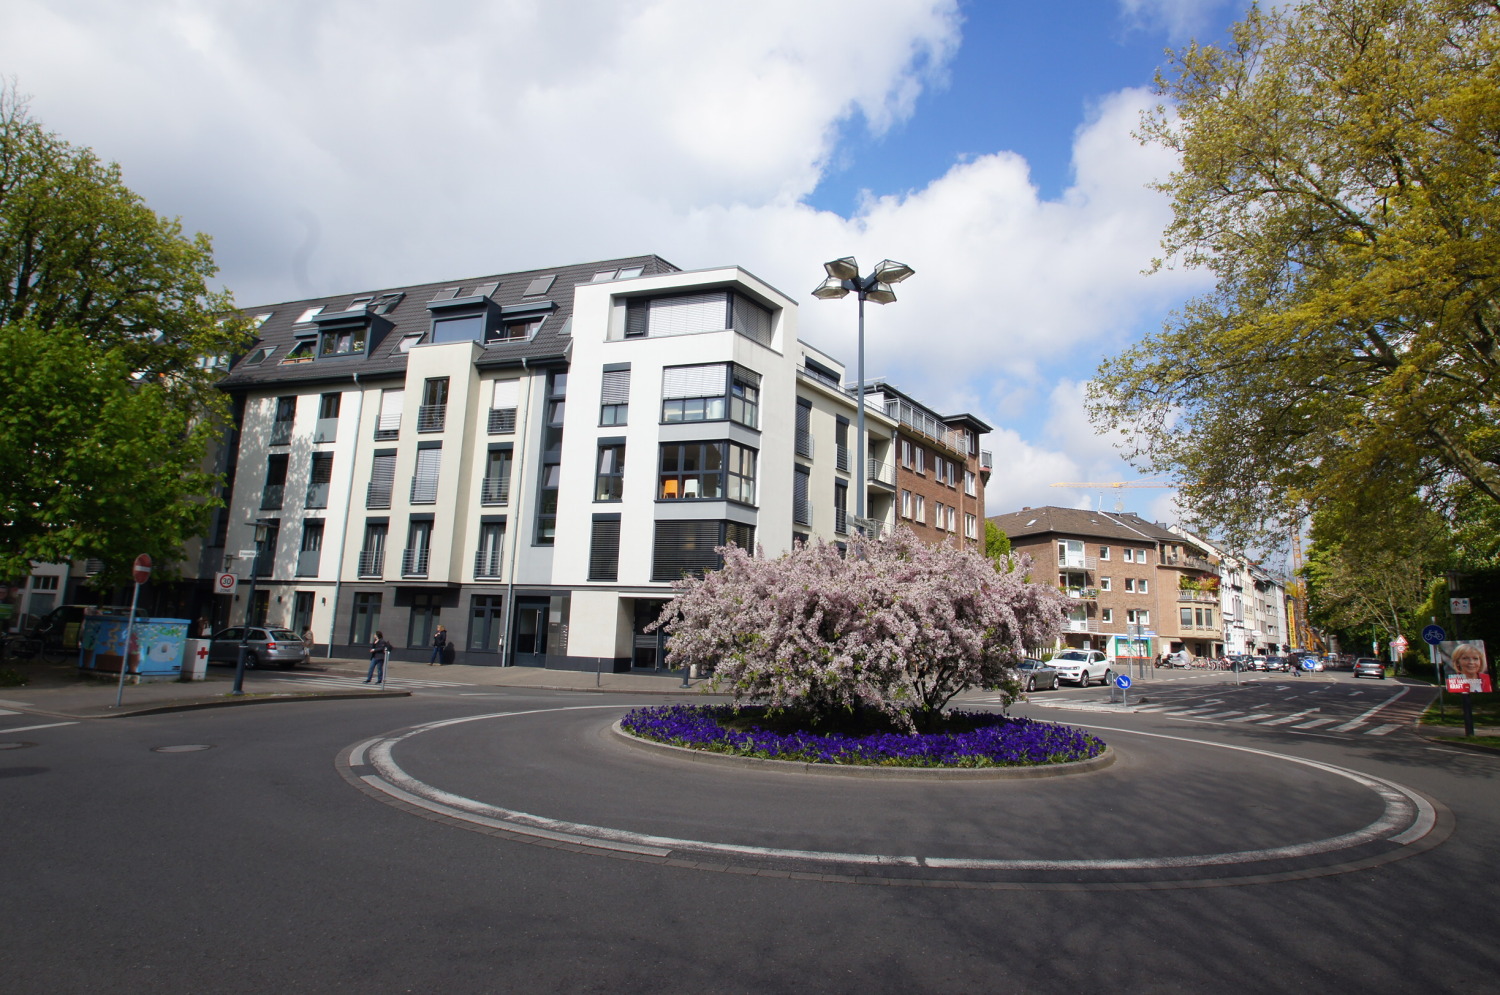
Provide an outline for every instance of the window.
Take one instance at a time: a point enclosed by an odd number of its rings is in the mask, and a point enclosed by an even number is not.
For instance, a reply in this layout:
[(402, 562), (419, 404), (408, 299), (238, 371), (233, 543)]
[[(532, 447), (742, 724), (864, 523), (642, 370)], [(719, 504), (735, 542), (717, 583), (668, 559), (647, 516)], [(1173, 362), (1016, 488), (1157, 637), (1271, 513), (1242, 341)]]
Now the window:
[(838, 534), (848, 534), (848, 515), (847, 506), (848, 484), (843, 481), (835, 481), (834, 488), (834, 531)]
[(1058, 560), (1059, 566), (1081, 569), (1086, 569), (1087, 565), (1084, 553), (1084, 543), (1080, 540), (1059, 540), (1057, 544)]
[(914, 520), (919, 523), (926, 524), (925, 496), (917, 493), (914, 497)]
[(925, 450), (920, 446), (915, 446), (914, 451), (915, 462), (914, 465), (915, 472), (920, 475), (925, 475)]
[(410, 647), (428, 647), (430, 642), (441, 608), (441, 595), (434, 592), (413, 592), (406, 645)]
[(798, 398), (795, 412), (795, 455), (807, 459), (812, 459), (814, 454), (813, 439), (810, 429), (812, 405), (809, 399)]
[(720, 363), (697, 366), (670, 367), (663, 370), (663, 394), (662, 423), (714, 420), (726, 418), (727, 364)]
[(910, 440), (903, 439), (901, 442), (901, 462), (904, 467), (911, 468), (913, 464), (913, 448)]
[(1148, 581), (1143, 578), (1137, 580), (1137, 593), (1141, 593), (1143, 594), (1148, 593)]
[(442, 449), (435, 447), (419, 449), (411, 485), (410, 500), (412, 504), (431, 504), (436, 502), (442, 457)]
[(977, 492), (976, 487), (976, 476), (972, 471), (964, 470), (964, 491), (967, 496), (976, 496)]
[(326, 452), (312, 453), (309, 474), (309, 481), (305, 504), (306, 508), (327, 508), (328, 502), (334, 453)]
[(652, 298), (631, 298), (626, 303), (624, 338), (659, 337), (731, 329), (763, 345), (771, 345), (773, 318), (770, 311), (742, 295), (729, 291), (713, 291), (681, 294)]
[(318, 418), (313, 439), (314, 443), (327, 443), (336, 441), (338, 421), (341, 407), (341, 393), (326, 393), (320, 396)]
[(427, 333), (424, 332), (404, 333), (393, 350), (393, 354), (404, 354), (409, 352), (415, 345), (420, 343)]
[(432, 325), (432, 342), (437, 343), (472, 341), (482, 341), (485, 336), (485, 314), (472, 314), (464, 316), (434, 319)]
[(500, 595), (473, 595), (471, 601), (471, 611), (468, 638), (468, 650), (478, 652), (499, 653), (499, 642), (503, 631), (505, 614), (504, 609), (504, 598)]
[(656, 521), (653, 548), (652, 581), (667, 582), (686, 576), (701, 575), (703, 571), (722, 567), (722, 559), (715, 548), (732, 543), (746, 550), (754, 550), (754, 527), (735, 522), (706, 520), (702, 521)]
[(1110, 577), (1100, 577), (1098, 582), (1099, 584), (1099, 589), (1103, 592), (1107, 592), (1111, 590), (1112, 581)]
[(952, 532), (956, 531), (956, 509), (952, 506), (946, 507), (947, 523), (947, 531)]
[(946, 522), (945, 506), (940, 502), (934, 501), (934, 525), (939, 530), (943, 530)]
[(794, 466), (793, 513), (793, 522), (800, 525), (811, 525), (811, 507), (809, 495), (810, 477), (808, 469), (800, 466)]
[(304, 324), (312, 321), (313, 318), (323, 312), (325, 306), (320, 305), (309, 307), (303, 311), (293, 324)]
[(516, 380), (498, 380), (494, 382), (491, 409), (489, 415), (488, 430), (489, 434), (510, 434), (515, 432), (520, 381)]
[(394, 439), (398, 437), (404, 400), (404, 388), (382, 389), (380, 411), (374, 436), (376, 440)]
[(276, 347), (262, 345), (254, 349), (247, 357), (244, 362), (245, 365), (259, 365), (264, 362), (267, 358), (274, 353)]
[(661, 449), (658, 496), (661, 500), (719, 500), (726, 499), (753, 505), (755, 497), (755, 470), (756, 452), (737, 443), (721, 442), (662, 444)]
[(281, 360), (281, 364), (292, 364), (311, 361), (316, 358), (313, 340), (309, 339), (297, 342), (289, 351), (287, 355)]
[(901, 517), (908, 519), (912, 518), (912, 491), (903, 489), (901, 492)]
[(1135, 578), (1125, 578), (1124, 583), (1124, 590), (1127, 592), (1133, 592), (1136, 590), (1135, 585)]
[(283, 506), (289, 456), (285, 452), (268, 456), (266, 481), (263, 491), (260, 507), (264, 510), (279, 509)]
[(370, 482), (367, 489), (367, 508), (390, 508), (394, 486), (396, 454), (394, 450), (389, 451), (377, 451), (373, 456)]
[(1127, 619), (1127, 623), (1131, 624), (1150, 625), (1149, 610), (1127, 609), (1126, 613)]
[(850, 421), (842, 416), (836, 416), (835, 451), (836, 469), (843, 472), (849, 472), (851, 467), (851, 456), (849, 444), (850, 426)]
[(402, 577), (425, 577), (428, 573), (433, 523), (431, 518), (414, 518), (410, 522), (408, 531), (407, 544), (403, 552)]
[(528, 317), (503, 322), (497, 330), (488, 333), (485, 337), (486, 344), (501, 342), (528, 341), (538, 332), (544, 321), (545, 317)]
[(358, 573), (360, 577), (382, 577), (384, 567), (383, 559), (388, 530), (388, 524), (385, 519), (367, 521), (363, 543), (359, 556)]
[(621, 516), (617, 514), (601, 514), (593, 516), (588, 577), (589, 581), (618, 581), (618, 575)]
[(1108, 561), (1111, 557), (1110, 546), (1100, 546), (1099, 559), (1102, 561)]
[(759, 395), (761, 378), (758, 373), (736, 365), (732, 369), (730, 388), (730, 417), (731, 421), (753, 428), (758, 428)]
[(417, 432), (442, 432), (445, 426), (447, 401), (449, 393), (449, 377), (428, 378), (424, 383), (422, 402), (419, 408), (417, 427)]
[(1183, 627), (1188, 627), (1192, 625), (1193, 621), (1193, 610), (1189, 607), (1183, 607), (1179, 609), (1180, 615), (1180, 625)]
[(321, 334), (320, 356), (326, 357), (335, 356), (365, 354), (367, 329), (363, 326), (324, 330)]
[(600, 425), (605, 426), (624, 425), (627, 421), (630, 381), (630, 370), (627, 364), (622, 368), (606, 368), (603, 373), (601, 389), (601, 404)]
[(340, 413), (341, 405), (341, 393), (327, 393), (320, 396), (319, 419), (337, 419)]
[(512, 452), (509, 448), (492, 450), (488, 453), (484, 476), (481, 483), (481, 504), (492, 506), (508, 504), (512, 462)]
[(267, 577), (273, 575), (275, 558), (279, 539), (279, 522), (275, 520), (270, 520), (265, 538), (255, 559), (254, 572), (256, 576)]
[(1106, 623), (1112, 623), (1113, 619), (1112, 614), (1112, 608), (1102, 608), (1100, 614), (1101, 622)]
[(375, 632), (380, 630), (381, 594), (377, 592), (355, 592), (350, 639), (351, 643), (356, 646), (367, 646), (372, 642)]
[(302, 542), (297, 561), (296, 574), (300, 576), (316, 576), (319, 571), (320, 557), (324, 537), (325, 521), (318, 519), (305, 520), (303, 525)]
[(596, 487), (594, 500), (598, 502), (619, 501), (623, 499), (623, 478), (625, 455), (625, 444), (611, 443), (599, 445), (596, 466)]
[(499, 579), (502, 575), (503, 549), (505, 525), (504, 521), (482, 521), (480, 528), (476, 553), (474, 574), (476, 579)]
[(977, 516), (971, 513), (965, 513), (964, 517), (965, 527), (965, 537), (969, 539), (978, 539)]
[(291, 440), (296, 408), (296, 397), (277, 397), (275, 403), (271, 433), (269, 445), (288, 445)]
[(567, 371), (553, 370), (547, 374), (546, 399), (547, 420), (542, 433), (542, 447), (543, 459), (539, 474), (537, 512), (535, 519), (533, 538), (533, 545), (550, 546), (555, 544), (556, 524), (560, 476), (560, 463), (563, 438), (563, 422), (568, 379)]

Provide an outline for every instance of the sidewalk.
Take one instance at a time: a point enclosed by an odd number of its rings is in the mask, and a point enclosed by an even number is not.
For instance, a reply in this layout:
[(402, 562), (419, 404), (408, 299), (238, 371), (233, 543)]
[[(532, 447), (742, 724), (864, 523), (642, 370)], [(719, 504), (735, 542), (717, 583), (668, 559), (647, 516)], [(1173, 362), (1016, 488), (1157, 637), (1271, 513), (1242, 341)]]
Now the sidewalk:
[[(116, 708), (117, 684), (112, 678), (80, 678), (71, 664), (49, 665), (36, 663), (12, 666), (29, 680), (23, 687), (0, 687), (0, 709), (68, 719), (106, 718), (216, 707), (235, 707), (276, 702), (410, 696), (411, 691), (403, 687), (346, 687), (294, 689), (292, 685), (272, 685), (247, 679), (242, 696), (232, 696), (233, 668), (210, 667), (205, 680), (188, 682), (172, 681), (125, 685), (121, 705)], [(513, 687), (563, 691), (698, 695), (707, 684), (703, 679), (692, 679), (690, 689), (683, 689), (680, 670), (671, 675), (645, 673), (599, 674), (526, 667), (487, 667), (463, 665), (432, 667), (419, 663), (391, 661), (386, 677), (408, 681), (429, 681), (481, 687)], [(363, 678), (369, 669), (367, 660), (315, 658), (310, 667), (288, 671), (260, 670), (249, 672), (263, 678), (266, 674), (307, 677)]]

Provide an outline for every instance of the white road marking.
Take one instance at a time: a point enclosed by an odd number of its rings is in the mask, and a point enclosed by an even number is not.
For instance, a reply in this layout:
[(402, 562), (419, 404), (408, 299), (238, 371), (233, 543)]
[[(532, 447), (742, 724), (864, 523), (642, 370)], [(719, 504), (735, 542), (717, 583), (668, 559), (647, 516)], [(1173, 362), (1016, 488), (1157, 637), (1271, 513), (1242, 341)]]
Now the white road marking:
[(1331, 723), (1337, 721), (1335, 718), (1323, 717), (1311, 720), (1307, 722), (1301, 723), (1292, 728), (1302, 729), (1313, 728)]
[(1386, 724), (1365, 731), (1365, 735), (1378, 735), (1376, 736), (1386, 735), (1395, 730), (1400, 728), (1399, 724)]
[(1261, 724), (1273, 726), (1292, 722), (1302, 717), (1318, 710), (1317, 708), (1309, 708), (1286, 716), (1268, 721)]
[(78, 723), (74, 721), (61, 722), (28, 726), (8, 729), (0, 730), (0, 735), (8, 735), (22, 732), (73, 725)]
[(1352, 731), (1364, 725), (1364, 720), (1356, 719), (1333, 727), (1328, 731), (1339, 732), (1347, 732)]
[(1226, 721), (1241, 722), (1255, 722), (1264, 719), (1271, 718), (1274, 713), (1254, 713), (1256, 714), (1245, 715), (1237, 718), (1229, 719)]
[(1246, 713), (1236, 711), (1213, 712), (1198, 717), (1208, 719), (1228, 719), (1232, 717), (1241, 716)]
[(0, 709), (0, 714), (8, 715), (21, 714), (20, 712), (8, 709)]

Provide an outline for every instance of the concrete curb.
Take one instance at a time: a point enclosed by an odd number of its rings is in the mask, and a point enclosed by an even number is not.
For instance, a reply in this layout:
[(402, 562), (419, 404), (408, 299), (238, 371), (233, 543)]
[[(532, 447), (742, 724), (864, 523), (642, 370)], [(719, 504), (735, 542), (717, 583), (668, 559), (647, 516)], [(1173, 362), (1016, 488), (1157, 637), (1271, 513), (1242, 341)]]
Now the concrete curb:
[(908, 777), (923, 780), (1024, 780), (1081, 774), (1103, 769), (1115, 763), (1116, 753), (1107, 745), (1105, 752), (1089, 760), (1029, 767), (956, 768), (950, 767), (928, 768), (838, 765), (748, 757), (708, 752), (647, 740), (624, 731), (621, 719), (611, 725), (611, 732), (621, 741), (633, 748), (698, 763), (790, 773), (845, 777), (886, 779)]

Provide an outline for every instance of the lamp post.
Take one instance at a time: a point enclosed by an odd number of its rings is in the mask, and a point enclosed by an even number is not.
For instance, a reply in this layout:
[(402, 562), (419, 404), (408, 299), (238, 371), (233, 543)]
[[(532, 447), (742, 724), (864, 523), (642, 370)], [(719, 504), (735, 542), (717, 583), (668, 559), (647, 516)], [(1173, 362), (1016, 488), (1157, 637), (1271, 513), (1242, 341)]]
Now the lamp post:
[(866, 515), (867, 481), (866, 428), (865, 423), (864, 306), (867, 299), (883, 305), (897, 300), (891, 286), (913, 276), (914, 270), (905, 264), (886, 259), (877, 264), (869, 275), (860, 277), (858, 264), (854, 257), (843, 257), (824, 264), (827, 277), (813, 292), (813, 296), (824, 300), (841, 299), (853, 291), (858, 297), (857, 384), (856, 511), (856, 527), (861, 535), (865, 535), (868, 522)]
[(230, 694), (241, 695), (248, 650), (248, 637), (251, 624), (259, 561), (265, 539), (272, 523), (262, 519), (248, 524), (254, 529), (255, 553), (251, 563), (250, 578), (241, 640), (238, 649), (234, 683)]

